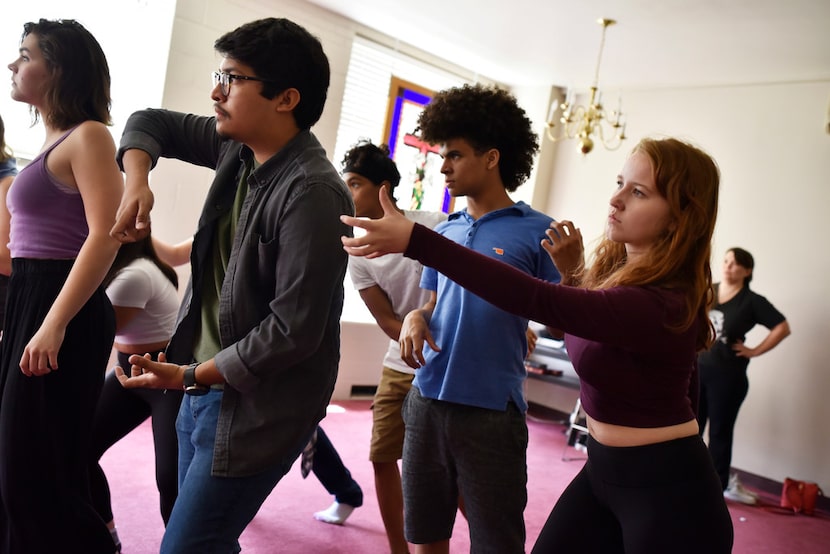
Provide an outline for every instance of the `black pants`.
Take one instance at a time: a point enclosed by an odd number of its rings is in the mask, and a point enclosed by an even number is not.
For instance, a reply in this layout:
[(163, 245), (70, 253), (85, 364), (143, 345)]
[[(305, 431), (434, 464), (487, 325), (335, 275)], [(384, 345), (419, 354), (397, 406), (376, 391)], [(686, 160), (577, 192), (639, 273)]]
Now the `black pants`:
[(312, 471), (329, 494), (333, 495), (338, 503), (345, 504), (355, 507), (360, 507), (363, 503), (363, 495), (362, 490), (358, 484), (353, 478), (322, 428), (318, 426), (315, 450), (312, 462)]
[(732, 551), (733, 535), (732, 523), (705, 445), (698, 435), (646, 446), (622, 448), (607, 447), (588, 437), (588, 462), (560, 497), (541, 532), (532, 553), (637, 554), (669, 553), (676, 554), (726, 554)]
[(723, 490), (727, 488), (731, 464), (734, 435), (734, 429), (740, 408), (747, 395), (749, 386), (746, 369), (740, 369), (716, 366), (700, 365), (700, 396), (698, 414), (698, 420), (701, 436), (708, 422), (709, 450)]
[(92, 506), (88, 482), (88, 461), (92, 422), (114, 336), (114, 311), (103, 290), (99, 288), (68, 324), (58, 355), (58, 368), (45, 376), (25, 376), (18, 367), (23, 350), (38, 329), (61, 289), (72, 266), (72, 260), (33, 260), (14, 258), (12, 265), (4, 332), (0, 356), (0, 513), (0, 552), (7, 554), (49, 554), (56, 553), (113, 554), (113, 543), (105, 524)]
[[(165, 525), (168, 520), (178, 492), (178, 445), (175, 423), (184, 392), (176, 390), (137, 389), (125, 389), (118, 381), (114, 372), (110, 372), (106, 378), (95, 416), (92, 435), (90, 481), (93, 504), (100, 516), (107, 522), (113, 520), (109, 485), (103, 470), (98, 462), (106, 450), (137, 427), (151, 415), (155, 455), (156, 482), (159, 493), (160, 512)], [(128, 354), (118, 352), (118, 364), (129, 373)], [(130, 478), (123, 474), (114, 478)], [(158, 351), (152, 357), (157, 360)]]

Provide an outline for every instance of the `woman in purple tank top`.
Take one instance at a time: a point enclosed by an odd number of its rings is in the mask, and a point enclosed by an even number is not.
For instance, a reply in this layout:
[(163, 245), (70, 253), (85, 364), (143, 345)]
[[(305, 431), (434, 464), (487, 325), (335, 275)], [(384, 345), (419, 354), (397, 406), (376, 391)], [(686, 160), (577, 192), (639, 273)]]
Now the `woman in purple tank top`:
[(10, 214), (11, 275), (0, 363), (0, 551), (9, 554), (43, 552), (112, 553), (116, 550), (105, 524), (92, 507), (88, 483), (90, 429), (114, 337), (114, 314), (101, 284), (118, 250), (119, 242), (109, 236), (123, 188), (123, 180), (115, 161), (115, 144), (109, 131), (110, 79), (107, 61), (96, 39), (75, 20), (41, 21), (25, 23), (18, 57), (8, 66), (12, 75), (12, 99), (28, 104), (35, 121), (42, 121), (46, 136), (40, 154), (20, 172), (8, 192), (6, 204)]

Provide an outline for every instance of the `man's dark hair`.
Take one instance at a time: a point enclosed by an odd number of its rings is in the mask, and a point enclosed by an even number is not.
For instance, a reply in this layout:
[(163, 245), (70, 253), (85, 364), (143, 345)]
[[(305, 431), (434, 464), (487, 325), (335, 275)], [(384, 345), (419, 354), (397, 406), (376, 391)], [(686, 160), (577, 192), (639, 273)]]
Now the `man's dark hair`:
[(356, 173), (368, 179), (378, 187), (385, 181), (389, 182), (389, 194), (393, 197), (393, 191), (400, 181), (401, 177), (396, 165), (390, 157), (390, 150), (386, 144), (376, 145), (367, 140), (361, 140), (346, 153), (341, 163), (341, 173)]
[[(51, 82), (46, 94), (50, 111), (48, 124), (60, 129), (67, 129), (88, 120), (98, 121), (107, 125), (111, 124), (110, 108), (111, 104), (110, 88), (111, 79), (106, 58), (100, 45), (90, 32), (75, 20), (51, 20), (41, 19), (37, 22), (25, 23), (21, 41), (31, 34), (35, 36), (51, 76)], [(32, 115), (35, 123), (39, 117), (38, 112), (33, 106)]]
[(533, 164), (533, 158), (539, 148), (537, 135), (532, 131), (530, 120), (512, 95), (504, 90), (477, 84), (451, 88), (437, 93), (419, 116), (418, 127), (421, 138), (432, 145), (455, 139), (465, 139), (479, 155), (492, 148), (500, 152), (499, 170), (502, 181), (507, 191), (513, 191), (529, 177)]
[(329, 63), (319, 40), (302, 27), (287, 19), (267, 18), (245, 24), (219, 38), (214, 45), (216, 51), (223, 56), (233, 59), (251, 67), (258, 77), (268, 81), (262, 83), (261, 96), (271, 99), (284, 89), (295, 88), (300, 92), (300, 101), (293, 113), (298, 128), (307, 129), (317, 122), (323, 110), (330, 80)]

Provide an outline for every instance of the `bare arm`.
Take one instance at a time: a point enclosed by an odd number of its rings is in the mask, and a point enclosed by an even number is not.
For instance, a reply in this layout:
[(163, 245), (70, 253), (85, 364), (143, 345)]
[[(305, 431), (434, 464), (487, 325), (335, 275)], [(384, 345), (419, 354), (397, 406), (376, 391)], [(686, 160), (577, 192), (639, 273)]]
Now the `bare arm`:
[(10, 215), (6, 203), (6, 197), (14, 179), (13, 175), (0, 179), (0, 274), (7, 275), (11, 274), (11, 256), (8, 248), (10, 229)]
[(115, 325), (116, 331), (123, 329), (131, 321), (145, 309), (142, 308), (119, 306), (113, 305), (115, 316)]
[(783, 339), (790, 335), (791, 331), (788, 323), (786, 320), (773, 327), (767, 335), (756, 347), (752, 348), (747, 347), (743, 342), (739, 342), (734, 345), (733, 349), (739, 357), (753, 358), (765, 353), (777, 346)]
[(42, 324), (25, 348), (19, 364), (25, 375), (43, 375), (58, 368), (57, 355), (64, 338), (66, 327), (98, 287), (109, 269), (120, 244), (109, 235), (123, 188), (123, 182), (115, 160), (115, 147), (111, 136), (104, 125), (96, 122), (86, 122), (80, 126), (70, 138), (60, 145), (64, 149), (56, 159), (68, 160), (68, 167), (50, 168), (54, 174), (66, 174), (69, 170), (83, 200), (89, 233), (59, 294), (46, 315)]
[(154, 197), (149, 185), (149, 175), (152, 165), (152, 159), (148, 153), (142, 150), (133, 148), (123, 152), (122, 163), (126, 177), (123, 197), (117, 209), (116, 218), (110, 232), (111, 236), (122, 242), (133, 242), (146, 236), (150, 231), (150, 212), (154, 203)]
[(375, 319), (379, 326), (389, 338), (396, 341), (399, 339), (402, 322), (395, 313), (391, 303), (385, 291), (378, 286), (374, 285), (365, 289), (360, 290), (359, 293), (365, 304)]
[(193, 236), (176, 244), (171, 244), (164, 242), (153, 236), (152, 238), (153, 246), (160, 259), (171, 266), (175, 267), (183, 265), (189, 262), (193, 241)]

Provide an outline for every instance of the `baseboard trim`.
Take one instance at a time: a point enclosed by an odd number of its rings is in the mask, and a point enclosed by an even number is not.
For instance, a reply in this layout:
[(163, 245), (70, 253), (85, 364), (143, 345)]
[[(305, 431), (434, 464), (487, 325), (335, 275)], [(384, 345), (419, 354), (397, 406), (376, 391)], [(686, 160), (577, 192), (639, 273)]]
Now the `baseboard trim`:
[(373, 398), (377, 390), (377, 385), (352, 385), (350, 389), (350, 399), (360, 399)]
[[(732, 468), (733, 472), (737, 473), (742, 483), (752, 488), (771, 496), (776, 499), (780, 497), (783, 486), (783, 482), (757, 475), (751, 473), (737, 468)], [(569, 420), (570, 414), (539, 404), (529, 401), (527, 414), (529, 418), (547, 423), (560, 424), (566, 426), (569, 424)], [(830, 512), (830, 496), (823, 495), (817, 499), (816, 508), (824, 512)]]
[[(733, 467), (732, 471), (738, 475), (741, 482), (746, 485), (770, 495), (776, 498), (780, 498), (781, 493), (783, 486), (783, 482), (776, 481), (772, 479), (750, 473)], [(817, 509), (830, 513), (830, 497), (826, 496), (819, 496), (816, 505)]]

